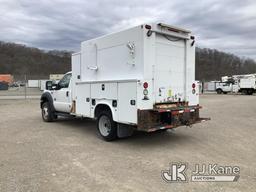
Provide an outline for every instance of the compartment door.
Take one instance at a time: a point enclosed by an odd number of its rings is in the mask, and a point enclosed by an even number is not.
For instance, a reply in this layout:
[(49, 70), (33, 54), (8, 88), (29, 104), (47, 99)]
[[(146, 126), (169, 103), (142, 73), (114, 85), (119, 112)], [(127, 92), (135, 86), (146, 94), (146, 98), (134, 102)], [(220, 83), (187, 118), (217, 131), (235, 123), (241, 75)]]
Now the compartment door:
[(127, 82), (123, 83), (118, 83), (118, 116), (119, 122), (128, 123), (132, 123), (136, 124), (137, 122), (137, 99), (136, 101), (137, 95), (137, 82)]
[(91, 117), (91, 98), (90, 100), (91, 93), (90, 88), (91, 90), (91, 85), (89, 84), (78, 84), (76, 87), (76, 94), (77, 92), (76, 101), (76, 114), (81, 115), (87, 117)]

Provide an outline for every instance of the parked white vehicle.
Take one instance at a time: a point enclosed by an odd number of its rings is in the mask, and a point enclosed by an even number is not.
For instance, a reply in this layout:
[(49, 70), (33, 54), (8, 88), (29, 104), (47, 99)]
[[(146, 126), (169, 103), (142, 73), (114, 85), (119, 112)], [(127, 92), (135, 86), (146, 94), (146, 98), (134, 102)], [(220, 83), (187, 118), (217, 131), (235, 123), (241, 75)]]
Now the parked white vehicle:
[(216, 91), (216, 84), (220, 82), (218, 81), (211, 81), (207, 82), (203, 82), (205, 83), (202, 85), (204, 85), (203, 89), (205, 90), (203, 91), (207, 91), (211, 92)]
[(239, 93), (237, 92), (243, 93), (248, 95), (252, 95), (255, 91), (256, 93), (256, 75), (254, 74), (249, 74), (245, 75), (234, 75), (230, 77), (229, 76), (225, 76), (221, 78), (222, 80), (222, 82), (216, 83), (216, 92), (219, 94), (224, 93), (224, 94), (232, 92), (233, 93)]
[(216, 82), (215, 84), (216, 88), (216, 92), (219, 94), (223, 94), (221, 93), (226, 94), (232, 92), (233, 88), (233, 87), (232, 83), (228, 82)]
[(41, 98), (41, 102), (42, 116), (44, 121), (52, 121), (60, 115), (67, 114), (76, 116), (93, 118), (97, 119), (97, 126), (100, 134), (107, 141), (131, 135), (134, 129), (149, 132), (171, 128), (186, 125), (191, 125), (207, 119), (199, 118), (199, 97), (198, 88), (195, 78), (195, 41), (190, 31), (160, 23), (158, 24), (142, 25), (122, 31), (87, 41), (81, 42), (81, 51), (72, 55), (72, 72), (67, 73), (59, 82), (57, 85), (51, 85), (49, 81), (47, 85), (48, 90), (45, 91)]
[(27, 87), (32, 88), (39, 88), (40, 82), (40, 80), (28, 80)]

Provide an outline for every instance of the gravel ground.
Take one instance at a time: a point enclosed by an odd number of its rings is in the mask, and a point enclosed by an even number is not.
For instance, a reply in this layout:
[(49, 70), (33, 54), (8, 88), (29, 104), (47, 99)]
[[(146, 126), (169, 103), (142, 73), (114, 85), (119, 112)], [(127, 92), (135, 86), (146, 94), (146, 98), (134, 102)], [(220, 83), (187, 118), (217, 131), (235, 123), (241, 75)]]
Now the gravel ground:
[[(213, 94), (201, 96), (202, 111), (201, 116), (206, 117), (211, 117), (211, 121), (206, 122), (196, 125), (191, 128), (181, 127), (173, 131), (149, 134), (136, 132), (132, 137), (111, 142), (105, 142), (99, 138), (94, 120), (74, 120), (62, 119), (52, 123), (44, 123), (41, 118), (38, 100), (0, 100), (0, 192), (24, 191), (39, 192), (80, 191), (175, 191), (226, 191), (230, 192), (239, 191), (255, 191), (256, 185), (256, 117), (256, 96), (230, 95), (217, 95)], [(168, 170), (170, 162), (188, 162), (188, 176), (196, 163), (202, 164), (215, 163), (219, 165), (226, 165), (239, 166), (241, 170), (238, 182), (199, 182), (177, 183), (166, 183), (161, 177), (161, 170)]]
[(25, 98), (26, 94), (28, 96), (40, 96), (42, 93), (39, 88), (28, 88), (28, 86), (25, 90), (25, 87), (12, 87), (14, 88), (10, 88), (7, 90), (0, 90), (0, 100), (2, 96), (3, 98), (7, 99), (6, 95), (7, 96), (20, 96), (20, 98)]

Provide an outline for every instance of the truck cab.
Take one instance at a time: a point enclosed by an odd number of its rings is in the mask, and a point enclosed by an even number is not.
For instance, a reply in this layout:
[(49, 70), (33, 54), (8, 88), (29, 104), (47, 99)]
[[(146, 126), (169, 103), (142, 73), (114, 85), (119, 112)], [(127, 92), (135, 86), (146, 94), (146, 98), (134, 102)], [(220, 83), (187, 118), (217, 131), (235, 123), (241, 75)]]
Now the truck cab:
[(41, 97), (41, 101), (42, 115), (43, 120), (48, 122), (53, 120), (57, 118), (57, 114), (52, 114), (53, 110), (54, 112), (65, 113), (69, 114), (71, 112), (72, 104), (72, 73), (68, 71), (58, 83), (56, 83), (53, 81), (47, 81), (46, 84), (46, 89), (42, 95)]
[(216, 83), (216, 90), (217, 94), (223, 94), (221, 93), (226, 94), (232, 92), (232, 83), (228, 82), (220, 82)]

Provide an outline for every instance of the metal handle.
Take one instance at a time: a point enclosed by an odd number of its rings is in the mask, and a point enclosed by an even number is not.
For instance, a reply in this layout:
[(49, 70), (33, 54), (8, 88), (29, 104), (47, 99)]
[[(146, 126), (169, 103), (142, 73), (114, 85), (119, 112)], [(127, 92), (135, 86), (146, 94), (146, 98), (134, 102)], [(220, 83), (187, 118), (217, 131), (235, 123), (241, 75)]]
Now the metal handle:
[(98, 70), (98, 66), (88, 66), (87, 68), (91, 70), (93, 70), (97, 71)]

